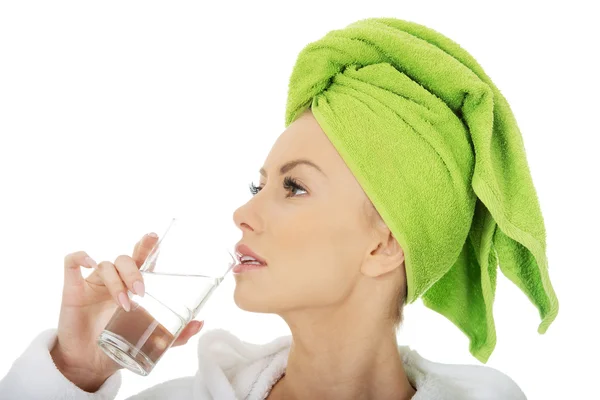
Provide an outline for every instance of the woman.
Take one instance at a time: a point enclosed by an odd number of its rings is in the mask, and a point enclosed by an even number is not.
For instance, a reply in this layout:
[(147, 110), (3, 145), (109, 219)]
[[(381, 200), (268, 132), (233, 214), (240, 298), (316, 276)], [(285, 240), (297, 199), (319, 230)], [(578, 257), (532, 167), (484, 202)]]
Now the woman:
[[(411, 348), (397, 345), (396, 330), (402, 319), (402, 306), (422, 295), (426, 305), (448, 317), (471, 338), (471, 352), (485, 363), (496, 343), (491, 310), (495, 280), (495, 261), (500, 260), (519, 286), (527, 288), (518, 276), (523, 263), (511, 264), (509, 257), (537, 256), (539, 281), (528, 281), (529, 288), (544, 284), (545, 293), (530, 296), (542, 311), (544, 331), (557, 313), (557, 303), (546, 275), (543, 259), (528, 242), (510, 230), (517, 217), (499, 214), (499, 194), (489, 198), (478, 181), (470, 185), (473, 174), (493, 188), (485, 172), (478, 172), (471, 145), (478, 151), (481, 119), (468, 108), (486, 104), (485, 92), (472, 97), (459, 93), (460, 119), (451, 107), (441, 108), (444, 90), (433, 96), (426, 89), (435, 91), (433, 79), (421, 85), (405, 78), (412, 72), (401, 47), (412, 40), (398, 33), (411, 30), (433, 39), (434, 32), (418, 25), (394, 19), (370, 19), (357, 22), (306, 47), (300, 55), (291, 78), (285, 130), (275, 142), (261, 170), (261, 184), (252, 187), (253, 198), (234, 212), (234, 223), (244, 234), (237, 247), (239, 254), (252, 254), (263, 265), (246, 267), (236, 273), (235, 303), (244, 310), (279, 314), (289, 326), (292, 334), (263, 345), (244, 343), (226, 331), (216, 330), (203, 334), (198, 345), (199, 369), (195, 376), (168, 381), (142, 392), (130, 399), (182, 398), (199, 399), (526, 399), (517, 384), (501, 372), (485, 366), (441, 364), (424, 359)], [(82, 250), (65, 257), (65, 278), (59, 328), (42, 332), (16, 362), (0, 384), (0, 394), (16, 398), (114, 399), (120, 384), (120, 368), (105, 355), (94, 342), (118, 304), (128, 310), (126, 289), (143, 295), (144, 287), (139, 268), (158, 237), (148, 234), (136, 244), (133, 254), (97, 264)], [(430, 40), (405, 53), (430, 65), (445, 66), (419, 56), (422, 49), (432, 56)], [(202, 328), (193, 320), (178, 338), (175, 345), (183, 345)], [(510, 149), (511, 137), (506, 133), (504, 150), (518, 160), (519, 148)], [(405, 60), (403, 76), (391, 55), (396, 51)], [(85, 281), (80, 274), (79, 266), (97, 268)], [(448, 153), (431, 132), (452, 143)], [(423, 129), (413, 116), (419, 113), (427, 116)], [(385, 178), (403, 185), (401, 189), (384, 184)], [(411, 138), (406, 127), (423, 134)], [(516, 189), (521, 193), (532, 189), (524, 184)], [(530, 195), (528, 215), (535, 214)], [(517, 255), (516, 249), (534, 249)], [(459, 64), (446, 64), (447, 72)], [(460, 69), (470, 62), (463, 57)], [(523, 208), (516, 196), (512, 202)], [(437, 45), (449, 46), (438, 38)]]

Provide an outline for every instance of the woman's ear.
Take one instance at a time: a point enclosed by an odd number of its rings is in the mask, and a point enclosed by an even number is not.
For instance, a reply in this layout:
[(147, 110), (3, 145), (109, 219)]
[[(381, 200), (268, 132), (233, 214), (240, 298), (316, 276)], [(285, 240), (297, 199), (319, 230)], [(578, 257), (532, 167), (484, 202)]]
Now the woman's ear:
[(364, 275), (371, 277), (376, 277), (382, 275), (402, 266), (404, 259), (404, 253), (402, 248), (389, 229), (385, 228), (379, 236), (380, 240), (376, 240), (374, 245), (375, 249), (371, 250), (362, 264), (361, 271)]

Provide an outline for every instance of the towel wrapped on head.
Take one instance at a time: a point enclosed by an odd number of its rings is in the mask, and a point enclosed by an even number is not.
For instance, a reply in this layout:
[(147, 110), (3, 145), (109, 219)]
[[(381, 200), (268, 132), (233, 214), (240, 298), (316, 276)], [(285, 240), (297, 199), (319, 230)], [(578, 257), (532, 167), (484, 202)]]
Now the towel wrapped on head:
[(290, 78), (285, 119), (286, 127), (310, 107), (316, 119), (404, 250), (407, 281), (407, 304), (421, 297), (424, 304), (449, 319), (469, 337), (471, 354), (485, 364), (496, 346), (496, 336), (493, 311), (498, 264), (505, 276), (518, 286), (538, 309), (541, 321), (537, 332), (545, 333), (560, 309), (548, 273), (545, 226), (527, 162), (522, 137), (508, 103), (473, 57), (453, 41), (432, 29), (416, 23), (392, 18), (367, 18), (330, 32), (320, 39), (309, 44), (299, 53)]

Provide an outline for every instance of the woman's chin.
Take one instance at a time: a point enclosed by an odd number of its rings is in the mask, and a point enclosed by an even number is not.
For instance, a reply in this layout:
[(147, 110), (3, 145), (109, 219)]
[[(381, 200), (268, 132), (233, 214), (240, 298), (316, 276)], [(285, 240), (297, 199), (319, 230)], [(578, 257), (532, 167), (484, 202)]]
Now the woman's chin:
[(238, 284), (235, 289), (233, 298), (237, 307), (245, 311), (260, 313), (270, 313), (275, 312), (273, 302), (264, 296), (264, 293), (259, 293), (255, 290), (247, 290), (248, 288), (244, 288), (243, 285)]
[(260, 302), (257, 301), (256, 296), (253, 296), (253, 293), (248, 293), (249, 291), (244, 288), (239, 287), (244, 285), (237, 284), (235, 288), (234, 295), (234, 301), (237, 306), (241, 309), (245, 311), (254, 312), (261, 312)]

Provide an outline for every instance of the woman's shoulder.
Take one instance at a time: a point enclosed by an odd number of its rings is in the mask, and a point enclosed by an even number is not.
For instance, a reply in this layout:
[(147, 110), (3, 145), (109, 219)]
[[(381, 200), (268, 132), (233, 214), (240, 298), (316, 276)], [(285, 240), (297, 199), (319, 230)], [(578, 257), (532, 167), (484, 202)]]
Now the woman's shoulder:
[(504, 372), (486, 365), (440, 363), (425, 358), (416, 351), (408, 346), (399, 346), (405, 366), (406, 372), (409, 377), (434, 390), (441, 388), (452, 391), (462, 399), (487, 399), (492, 400), (497, 399), (526, 400), (526, 396), (516, 382)]
[(199, 367), (195, 383), (198, 393), (206, 390), (211, 393), (213, 398), (234, 398), (229, 394), (235, 392), (235, 398), (258, 398), (268, 391), (270, 387), (284, 371), (287, 363), (287, 358), (292, 339), (291, 335), (278, 337), (266, 343), (253, 343), (245, 341), (226, 330), (220, 329), (206, 331), (198, 340), (198, 357)]
[(220, 367), (226, 370), (237, 367), (244, 364), (250, 364), (258, 360), (271, 357), (276, 353), (285, 352), (289, 349), (292, 340), (291, 335), (277, 337), (265, 343), (256, 343), (245, 341), (227, 330), (221, 329), (213, 329), (204, 333), (198, 340), (198, 356), (201, 358), (209, 358), (213, 361), (218, 363)]

